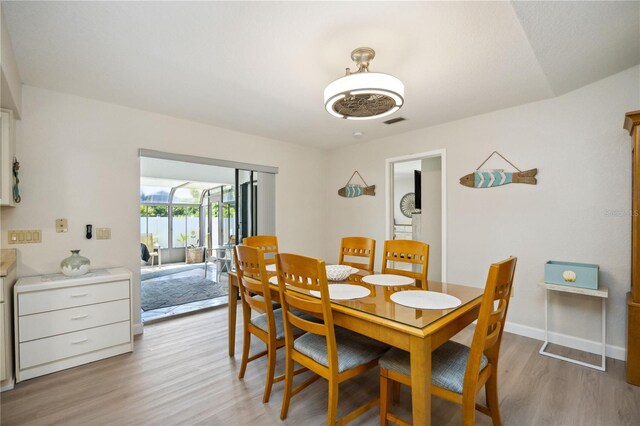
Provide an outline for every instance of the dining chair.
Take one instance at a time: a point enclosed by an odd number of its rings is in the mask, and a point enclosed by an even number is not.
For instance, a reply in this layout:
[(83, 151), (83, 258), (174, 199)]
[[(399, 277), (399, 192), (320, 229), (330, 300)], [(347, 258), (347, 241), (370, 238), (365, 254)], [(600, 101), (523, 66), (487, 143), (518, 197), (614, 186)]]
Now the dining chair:
[[(375, 253), (376, 240), (364, 237), (344, 237), (341, 241), (340, 253), (338, 263), (341, 265), (346, 265), (365, 270), (373, 273), (374, 269)], [(363, 263), (350, 260), (345, 260), (352, 257), (364, 258), (367, 261)]]
[[(386, 240), (384, 244), (382, 271), (383, 274), (391, 274), (400, 275), (412, 278), (416, 280), (416, 286), (423, 288), (424, 290), (428, 290), (428, 283), (427, 279), (429, 259), (429, 245), (423, 242), (412, 240)], [(412, 269), (406, 269), (398, 268), (399, 264), (404, 264)], [(420, 271), (413, 271), (414, 265), (420, 266)], [(393, 266), (389, 266), (388, 262), (393, 262)]]
[[(235, 256), (236, 270), (242, 303), (243, 323), (243, 346), (241, 366), (238, 377), (243, 379), (248, 363), (267, 354), (266, 382), (263, 397), (263, 403), (268, 402), (273, 384), (283, 380), (285, 376), (274, 377), (276, 361), (276, 350), (285, 345), (282, 309), (274, 309), (272, 302), (262, 249), (238, 244), (235, 248)], [(266, 344), (267, 350), (249, 357), (250, 344), (252, 335), (257, 337)], [(298, 328), (293, 331), (296, 336), (302, 333)], [(252, 313), (258, 313), (258, 315), (252, 317)]]
[(250, 236), (244, 238), (242, 244), (253, 247), (256, 247), (261, 249), (265, 255), (265, 264), (276, 264), (275, 256), (278, 252), (278, 240), (277, 236), (257, 235), (259, 236)]
[[(280, 254), (276, 256), (278, 267), (278, 281), (284, 318), (286, 358), (284, 394), (280, 418), (284, 420), (287, 416), (291, 398), (318, 378), (321, 377), (328, 381), (328, 406), (327, 425), (345, 424), (378, 404), (378, 397), (366, 403), (337, 420), (338, 394), (339, 384), (376, 366), (380, 356), (388, 349), (387, 345), (339, 327), (334, 327), (332, 311), (326, 274), (326, 266), (323, 260), (292, 254)], [(293, 374), (295, 361), (317, 374), (293, 389)], [(294, 326), (307, 333), (294, 341), (293, 334)], [(317, 317), (319, 322), (308, 321), (300, 316), (300, 312)], [(319, 299), (310, 295), (308, 291), (319, 291)]]
[[(431, 394), (461, 405), (463, 425), (475, 425), (475, 409), (491, 417), (494, 426), (501, 425), (497, 387), (498, 358), (509, 302), (517, 258), (511, 257), (501, 262), (492, 264), (489, 271), (471, 347), (452, 341), (446, 342), (432, 353), (432, 375)], [(389, 392), (390, 385), (397, 383), (411, 386), (410, 354), (398, 349), (392, 349), (380, 359), (380, 425), (387, 425), (389, 421), (404, 425), (410, 424), (388, 412)], [(486, 407), (476, 403), (476, 394), (485, 386)]]

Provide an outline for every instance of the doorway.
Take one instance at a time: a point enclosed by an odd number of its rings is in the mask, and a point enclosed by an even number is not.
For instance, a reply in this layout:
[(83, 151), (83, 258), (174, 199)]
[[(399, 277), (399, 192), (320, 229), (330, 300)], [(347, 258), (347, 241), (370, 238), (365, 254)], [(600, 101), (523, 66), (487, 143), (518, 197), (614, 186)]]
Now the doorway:
[(140, 171), (141, 308), (143, 323), (226, 304), (228, 291), (228, 273), (234, 269), (233, 248), (245, 237), (259, 233), (275, 233), (275, 172), (255, 170), (240, 163), (245, 168), (229, 167), (237, 164), (216, 165), (214, 160), (141, 150)]
[(443, 149), (386, 159), (386, 239), (407, 239), (425, 242), (430, 245), (428, 280), (446, 282), (447, 274), (446, 180), (446, 150)]

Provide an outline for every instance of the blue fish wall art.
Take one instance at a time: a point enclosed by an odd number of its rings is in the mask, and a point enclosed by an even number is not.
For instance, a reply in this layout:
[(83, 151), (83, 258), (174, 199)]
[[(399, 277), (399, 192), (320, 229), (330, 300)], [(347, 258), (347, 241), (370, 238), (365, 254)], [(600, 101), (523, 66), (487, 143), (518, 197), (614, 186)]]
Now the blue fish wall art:
[(533, 169), (520, 172), (506, 172), (503, 170), (495, 169), (493, 170), (477, 170), (474, 172), (460, 178), (460, 184), (473, 188), (490, 188), (513, 183), (519, 183), (535, 185), (537, 184), (537, 180), (535, 177), (537, 173), (537, 169)]

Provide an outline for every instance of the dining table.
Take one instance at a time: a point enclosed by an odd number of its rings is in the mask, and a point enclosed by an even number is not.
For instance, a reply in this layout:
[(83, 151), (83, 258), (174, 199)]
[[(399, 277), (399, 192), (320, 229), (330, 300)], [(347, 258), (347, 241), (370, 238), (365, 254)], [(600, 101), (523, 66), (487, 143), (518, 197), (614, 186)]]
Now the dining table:
[[(359, 270), (341, 282), (329, 282), (364, 286), (370, 290), (369, 296), (348, 300), (331, 300), (332, 311), (334, 324), (406, 351), (410, 353), (412, 409), (413, 425), (431, 425), (431, 353), (467, 326), (477, 319), (484, 288), (428, 280), (427, 287), (429, 291), (444, 293), (460, 299), (460, 306), (448, 309), (416, 309), (393, 302), (390, 296), (396, 292), (406, 290), (423, 290), (415, 286), (391, 286), (366, 284), (361, 280), (368, 275), (372, 275), (369, 271)], [(235, 352), (236, 317), (239, 292), (236, 272), (229, 272), (228, 330), (229, 334), (229, 356), (233, 357)], [(270, 285), (271, 291), (275, 300), (279, 300), (279, 291), (272, 278)]]

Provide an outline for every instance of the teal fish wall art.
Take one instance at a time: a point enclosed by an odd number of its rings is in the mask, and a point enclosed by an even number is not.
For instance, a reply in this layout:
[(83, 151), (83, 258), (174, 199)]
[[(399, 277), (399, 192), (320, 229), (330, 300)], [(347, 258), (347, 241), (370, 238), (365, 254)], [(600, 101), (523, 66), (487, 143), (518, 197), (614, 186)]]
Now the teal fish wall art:
[[(536, 177), (538, 168), (522, 171), (498, 152), (494, 151), (475, 171), (460, 178), (460, 184), (472, 188), (491, 188), (505, 185), (513, 183), (518, 183), (536, 185), (537, 181)], [(481, 169), (484, 164), (496, 154), (518, 172), (508, 172), (503, 169)]]
[[(363, 195), (375, 196), (375, 185), (368, 185), (356, 169), (352, 175), (346, 185), (338, 190), (338, 195), (347, 198), (354, 198)], [(350, 183), (356, 174), (357, 174), (364, 184), (364, 186), (357, 184)]]
[(348, 198), (359, 197), (357, 196), (366, 195), (375, 196), (375, 185), (363, 187), (363, 186), (355, 184), (349, 184), (344, 187), (338, 190), (338, 195)]
[(513, 183), (519, 183), (535, 185), (538, 181), (535, 177), (537, 173), (537, 169), (533, 169), (521, 172), (506, 172), (503, 170), (495, 169), (493, 170), (477, 170), (473, 173), (466, 175), (460, 179), (460, 183), (465, 186), (473, 188), (488, 188), (500, 186)]

